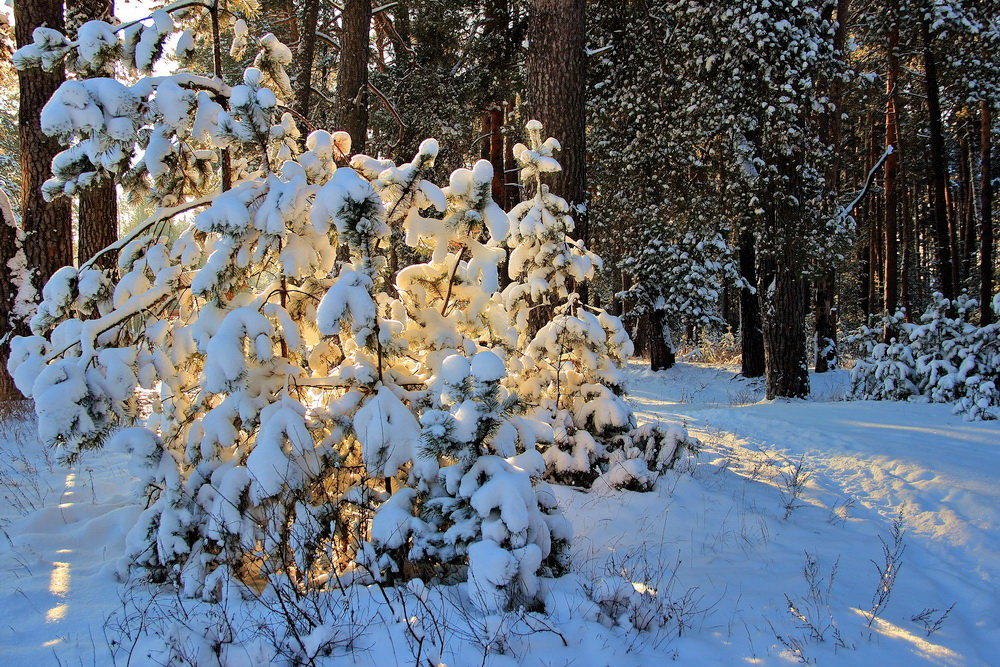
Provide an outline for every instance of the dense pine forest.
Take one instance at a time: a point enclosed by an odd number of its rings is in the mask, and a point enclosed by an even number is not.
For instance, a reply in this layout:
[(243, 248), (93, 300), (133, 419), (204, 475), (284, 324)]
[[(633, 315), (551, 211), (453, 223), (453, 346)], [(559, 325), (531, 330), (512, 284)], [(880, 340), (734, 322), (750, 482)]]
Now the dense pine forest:
[[(0, 652), (15, 663), (200, 664), (649, 664), (670, 658), (719, 664), (873, 660), (987, 665), (995, 654), (1000, 520), (996, 507), (1000, 364), (993, 158), (1000, 89), (1000, 1), (990, 0), (183, 0), (13, 0), (0, 19), (0, 321), (0, 527), (13, 616)], [(907, 547), (912, 579), (898, 579)]]

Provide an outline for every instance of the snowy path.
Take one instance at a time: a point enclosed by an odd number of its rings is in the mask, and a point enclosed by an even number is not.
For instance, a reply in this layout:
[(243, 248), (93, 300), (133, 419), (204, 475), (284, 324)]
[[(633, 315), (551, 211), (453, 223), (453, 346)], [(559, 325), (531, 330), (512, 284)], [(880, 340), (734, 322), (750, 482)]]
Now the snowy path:
[(124, 469), (125, 461), (114, 455), (102, 455), (99, 465), (80, 464), (67, 468), (54, 467), (51, 474), (52, 482), (47, 505), (4, 528), (4, 541), (0, 546), (0, 574), (10, 585), (0, 588), (0, 605), (4, 610), (5, 621), (0, 627), (0, 663), (7, 665), (32, 664), (55, 664), (71, 654), (86, 664), (101, 664), (99, 647), (105, 644), (104, 621), (119, 601), (113, 566), (122, 547), (122, 535), (134, 522), (138, 509), (123, 492), (132, 485)]
[[(892, 404), (873, 402), (765, 402), (734, 407), (719, 407), (713, 404), (670, 404), (669, 390), (654, 382), (634, 382), (632, 396), (641, 417), (686, 421), (702, 437), (712, 440), (722, 433), (746, 447), (774, 450), (793, 460), (805, 455), (811, 467), (828, 480), (841, 495), (852, 497), (890, 519), (902, 505), (907, 529), (917, 536), (961, 550), (942, 549), (943, 554), (968, 556), (973, 570), (987, 582), (1000, 583), (1000, 424), (988, 422), (967, 422), (951, 414), (950, 408), (942, 405)], [(672, 386), (691, 386), (682, 379), (673, 378)]]
[[(802, 459), (812, 475), (805, 497), (807, 502), (829, 508), (852, 501), (870, 511), (886, 530), (901, 509), (907, 535), (909, 567), (920, 567), (933, 579), (942, 599), (950, 595), (962, 599), (954, 612), (968, 617), (968, 622), (990, 639), (989, 644), (964, 656), (971, 661), (977, 653), (985, 664), (996, 664), (1000, 642), (1000, 424), (993, 422), (967, 422), (952, 414), (950, 407), (942, 405), (830, 401), (751, 402), (761, 398), (760, 385), (734, 376), (732, 369), (681, 364), (674, 372), (654, 374), (632, 367), (631, 394), (639, 417), (686, 422), (692, 432), (706, 443), (706, 457), (732, 454), (737, 450), (787, 464)], [(847, 387), (845, 372), (823, 377), (813, 376), (815, 396), (839, 398)], [(735, 398), (744, 405), (728, 405)]]

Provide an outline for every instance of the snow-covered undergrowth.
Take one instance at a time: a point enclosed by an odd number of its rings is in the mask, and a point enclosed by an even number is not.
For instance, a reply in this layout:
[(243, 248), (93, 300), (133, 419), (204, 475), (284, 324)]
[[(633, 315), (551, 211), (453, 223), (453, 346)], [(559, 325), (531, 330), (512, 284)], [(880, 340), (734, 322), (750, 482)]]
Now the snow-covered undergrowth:
[[(856, 664), (989, 664), (999, 652), (1000, 488), (995, 462), (1000, 435), (996, 422), (966, 423), (944, 406), (840, 400), (849, 384), (845, 371), (812, 378), (817, 391), (809, 401), (760, 402), (761, 388), (736, 377), (733, 367), (682, 364), (658, 375), (634, 367), (628, 372), (629, 393), (640, 420), (683, 424), (702, 441), (702, 452), (689, 473), (668, 472), (649, 494), (606, 488), (551, 487), (573, 530), (570, 575), (540, 581), (542, 605), (526, 610), (483, 612), (464, 586), (358, 586), (298, 597), (291, 589), (245, 600), (233, 587), (217, 605), (185, 599), (134, 580), (121, 584), (115, 580), (116, 561), (125, 550), (124, 535), (144, 508), (132, 497), (124, 456), (108, 451), (85, 452), (70, 469), (46, 465), (45, 450), (24, 438), (32, 431), (18, 413), (3, 420), (4, 459), (25, 461), (4, 468), (0, 568), (6, 622), (0, 629), (0, 661), (4, 664), (184, 664), (266, 664), (298, 652), (297, 642), (329, 656), (318, 664), (425, 664), (438, 659), (449, 664), (651, 664), (673, 657), (687, 664), (785, 663), (799, 660)], [(19, 504), (14, 488), (37, 488), (38, 505)]]
[[(894, 334), (889, 343), (882, 342), (882, 329), (865, 328), (854, 337), (866, 354), (853, 368), (851, 395), (863, 399), (913, 400), (952, 404), (955, 412), (971, 420), (999, 419), (1000, 413), (1000, 322), (977, 326), (971, 322), (973, 313), (981, 309), (979, 302), (964, 295), (952, 301), (936, 293), (935, 300), (915, 323), (904, 322), (902, 313), (886, 319), (883, 324)], [(981, 305), (1000, 315), (1000, 293), (992, 303)]]

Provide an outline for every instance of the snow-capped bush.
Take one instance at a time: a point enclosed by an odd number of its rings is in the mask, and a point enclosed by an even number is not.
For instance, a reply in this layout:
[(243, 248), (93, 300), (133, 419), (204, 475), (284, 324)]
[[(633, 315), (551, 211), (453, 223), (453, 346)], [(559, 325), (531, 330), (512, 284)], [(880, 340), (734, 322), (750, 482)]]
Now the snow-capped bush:
[(684, 457), (697, 453), (700, 442), (691, 437), (681, 425), (657, 422), (649, 422), (619, 437), (610, 455), (607, 470), (598, 480), (613, 488), (622, 488), (637, 491), (649, 491), (659, 477), (668, 470), (674, 469)]
[[(936, 293), (935, 299), (922, 316), (919, 323), (905, 323), (901, 314), (885, 319), (883, 325), (897, 335), (888, 343), (880, 341), (881, 329), (865, 328), (853, 338), (862, 343), (865, 356), (859, 359), (852, 373), (851, 396), (856, 399), (889, 400), (919, 399), (934, 402), (953, 404), (955, 412), (971, 420), (1000, 418), (1000, 325), (974, 326), (968, 318), (979, 306), (978, 302), (963, 295), (952, 301)], [(1000, 296), (990, 305), (1000, 313)]]

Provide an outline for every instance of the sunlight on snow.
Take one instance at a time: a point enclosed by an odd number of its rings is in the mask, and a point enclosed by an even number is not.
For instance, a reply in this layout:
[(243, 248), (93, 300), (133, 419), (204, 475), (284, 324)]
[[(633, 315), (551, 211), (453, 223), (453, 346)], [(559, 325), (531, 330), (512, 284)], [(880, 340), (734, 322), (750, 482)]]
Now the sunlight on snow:
[[(49, 592), (56, 597), (65, 598), (69, 591), (70, 583), (70, 562), (54, 561), (52, 570), (50, 575)], [(55, 622), (64, 618), (67, 610), (67, 605), (64, 601), (49, 609), (46, 613), (46, 622)], [(76, 474), (71, 472), (66, 475), (63, 497), (75, 495), (72, 490), (76, 484)], [(74, 502), (63, 502), (57, 506), (62, 509), (72, 506)], [(61, 549), (56, 552), (61, 555), (72, 553), (71, 549)]]
[[(910, 426), (892, 424), (864, 422), (847, 420), (839, 420), (841, 423), (852, 426), (867, 428), (874, 428), (917, 432), (960, 440), (967, 440), (975, 442), (980, 442), (981, 436), (978, 429), (972, 428), (958, 428), (954, 427), (942, 428), (937, 428)], [(962, 430), (969, 431), (969, 434), (963, 434)]]
[[(923, 658), (945, 664), (961, 664), (965, 662), (960, 655), (948, 648), (940, 645), (934, 644), (915, 634), (882, 618), (875, 617), (871, 628), (886, 637), (902, 640), (909, 643)], [(867, 614), (860, 609), (854, 608), (854, 612), (867, 618)]]
[[(71, 472), (67, 474), (65, 481), (65, 490), (63, 493), (63, 497), (72, 496), (76, 494), (72, 490), (76, 484), (76, 474)], [(58, 505), (58, 509), (65, 509), (72, 506), (75, 503), (71, 502), (63, 502)]]

